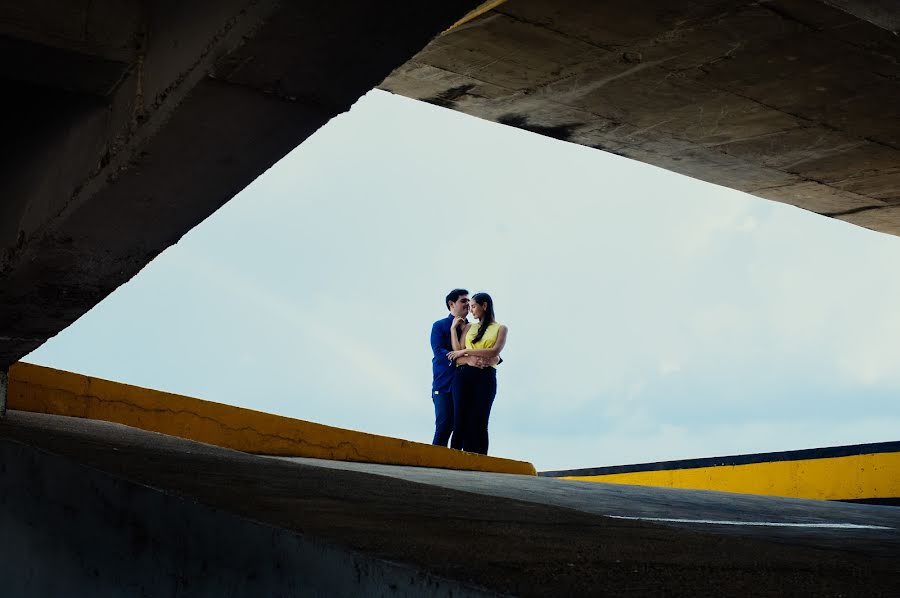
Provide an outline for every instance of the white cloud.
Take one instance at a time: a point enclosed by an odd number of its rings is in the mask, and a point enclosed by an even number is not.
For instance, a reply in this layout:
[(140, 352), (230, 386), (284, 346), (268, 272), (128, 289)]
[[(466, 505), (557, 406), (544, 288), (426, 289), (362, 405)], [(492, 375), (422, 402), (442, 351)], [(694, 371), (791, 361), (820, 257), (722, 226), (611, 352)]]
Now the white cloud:
[(680, 363), (674, 359), (665, 358), (660, 361), (659, 372), (662, 376), (666, 376), (681, 371), (682, 368)]

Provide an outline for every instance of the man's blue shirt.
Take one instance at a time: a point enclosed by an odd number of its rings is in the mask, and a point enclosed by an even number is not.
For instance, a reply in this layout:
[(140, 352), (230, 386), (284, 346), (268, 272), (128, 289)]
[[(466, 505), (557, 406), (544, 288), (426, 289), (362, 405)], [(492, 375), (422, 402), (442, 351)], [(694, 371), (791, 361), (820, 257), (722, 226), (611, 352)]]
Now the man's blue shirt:
[(433, 323), (430, 340), (433, 354), (432, 364), (433, 368), (433, 381), (432, 390), (433, 394), (449, 394), (455, 370), (455, 363), (449, 361), (446, 356), (448, 352), (452, 351), (451, 334), (451, 326), (454, 319), (452, 314)]

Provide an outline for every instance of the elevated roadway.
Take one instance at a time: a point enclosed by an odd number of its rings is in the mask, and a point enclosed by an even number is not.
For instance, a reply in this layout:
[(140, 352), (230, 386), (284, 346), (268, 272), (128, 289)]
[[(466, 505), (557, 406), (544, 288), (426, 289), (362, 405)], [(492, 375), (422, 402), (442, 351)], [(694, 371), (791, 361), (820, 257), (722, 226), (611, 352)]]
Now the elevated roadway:
[(900, 556), (900, 507), (876, 506), (698, 490), (683, 490), (646, 486), (627, 486), (528, 476), (344, 462), (315, 459), (278, 457), (293, 462), (320, 467), (363, 472), (474, 493), (563, 507), (616, 519), (652, 522), (660, 525), (741, 537), (777, 540), (793, 544), (827, 548), (848, 549), (886, 556)]
[[(0, 425), (4, 541), (0, 547), (0, 568), (6, 596), (50, 594), (57, 590), (95, 595), (276, 595), (302, 591), (332, 595), (618, 595), (895, 596), (900, 589), (897, 545), (900, 510), (890, 507), (822, 503), (597, 484), (528, 477), (421, 470), (391, 470), (362, 464), (363, 472), (247, 454), (104, 422), (12, 411)], [(830, 525), (826, 527), (784, 527), (777, 533), (762, 527), (686, 523), (687, 528), (649, 519), (728, 519)]]

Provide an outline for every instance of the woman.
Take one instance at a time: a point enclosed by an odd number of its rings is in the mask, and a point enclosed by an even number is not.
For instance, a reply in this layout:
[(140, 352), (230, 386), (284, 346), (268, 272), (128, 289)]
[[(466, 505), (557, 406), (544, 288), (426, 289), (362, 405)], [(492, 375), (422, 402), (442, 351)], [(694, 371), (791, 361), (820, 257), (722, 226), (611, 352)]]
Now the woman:
[(452, 392), (455, 416), (451, 447), (475, 453), (488, 454), (488, 422), (492, 405), (496, 394), (496, 364), (484, 367), (484, 363), (495, 364), (505, 345), (508, 328), (496, 322), (492, 298), (486, 293), (477, 293), (470, 299), (470, 312), (479, 324), (469, 324), (463, 317), (457, 317), (451, 325), (451, 341), (454, 350), (447, 354), (448, 359), (456, 362), (457, 368), (452, 384)]

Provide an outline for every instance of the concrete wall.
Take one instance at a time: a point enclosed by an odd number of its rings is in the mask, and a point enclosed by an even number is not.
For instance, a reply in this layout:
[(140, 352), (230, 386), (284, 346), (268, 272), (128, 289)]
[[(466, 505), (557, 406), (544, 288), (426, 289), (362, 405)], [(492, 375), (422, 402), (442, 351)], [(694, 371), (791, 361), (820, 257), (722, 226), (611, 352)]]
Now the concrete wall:
[(868, 502), (883, 504), (900, 504), (900, 442), (891, 442), (772, 453), (766, 453), (563, 471), (541, 472), (541, 476), (607, 483), (698, 489), (799, 498)]
[(0, 449), (0, 595), (9, 598), (44, 596), (194, 596), (486, 596), (483, 591), (429, 575), (413, 568), (368, 557), (291, 532), (263, 525), (94, 470), (16, 442), (1, 440)]
[(535, 469), (532, 463), (462, 452), (442, 447), (344, 429), (109, 381), (19, 362), (9, 369), (9, 409), (102, 420), (233, 449), (248, 453), (428, 467), (534, 475)]

